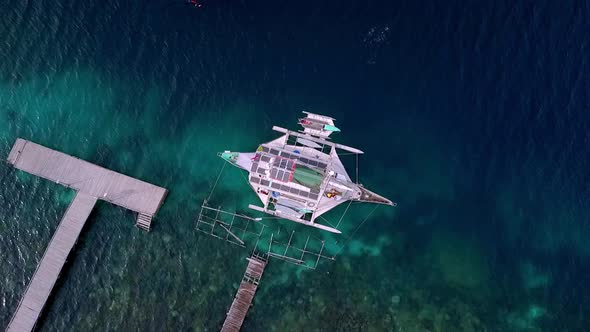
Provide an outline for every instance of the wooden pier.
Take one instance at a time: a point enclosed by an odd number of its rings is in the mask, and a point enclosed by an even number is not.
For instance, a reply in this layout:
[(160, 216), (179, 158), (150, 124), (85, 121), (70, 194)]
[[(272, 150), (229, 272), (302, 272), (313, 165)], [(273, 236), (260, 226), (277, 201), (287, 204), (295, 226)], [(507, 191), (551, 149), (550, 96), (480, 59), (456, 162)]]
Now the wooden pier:
[(97, 200), (103, 200), (138, 213), (137, 226), (149, 231), (151, 220), (161, 205), (167, 193), (166, 189), (123, 175), (68, 155), (19, 138), (15, 143), (8, 157), (8, 162), (18, 169), (55, 182), (76, 190), (76, 196), (70, 204), (51, 240), (8, 326), (7, 331), (32, 331), (68, 257), (80, 234)]
[(15, 313), (8, 327), (8, 331), (28, 331), (32, 330), (51, 291), (68, 256), (76, 242), (88, 216), (96, 203), (96, 198), (83, 193), (77, 193), (70, 205), (52, 238), (36, 270)]
[(148, 216), (153, 216), (157, 212), (165, 197), (168, 190), (142, 181), (107, 169), (77, 158), (19, 138), (14, 145), (8, 157), (8, 162), (16, 168), (98, 198), (105, 201)]
[(248, 259), (249, 263), (235, 298), (229, 310), (221, 331), (224, 332), (238, 332), (242, 325), (248, 311), (250, 307), (267, 262), (267, 258), (254, 254)]

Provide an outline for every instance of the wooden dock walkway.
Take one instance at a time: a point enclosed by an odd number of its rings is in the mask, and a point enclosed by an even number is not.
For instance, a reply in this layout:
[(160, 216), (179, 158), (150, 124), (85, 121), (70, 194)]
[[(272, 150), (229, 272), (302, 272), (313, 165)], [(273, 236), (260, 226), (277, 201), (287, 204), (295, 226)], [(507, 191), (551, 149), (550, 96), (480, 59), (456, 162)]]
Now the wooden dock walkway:
[(97, 200), (96, 198), (83, 193), (77, 193), (75, 197), (68, 208), (50, 242), (33, 276), (17, 309), (8, 326), (7, 331), (12, 332), (30, 331), (34, 329), (35, 324), (68, 256), (77, 240), (88, 216), (89, 216)]
[(260, 280), (267, 263), (267, 259), (265, 257), (254, 254), (248, 259), (249, 263), (235, 298), (229, 310), (225, 321), (221, 330), (223, 332), (238, 332), (241, 327), (252, 302)]
[(107, 169), (58, 151), (53, 150), (32, 142), (18, 138), (9, 155), (8, 160), (14, 167), (29, 173), (49, 180), (133, 211), (151, 216), (155, 214), (165, 197), (167, 190), (162, 188), (142, 181)]
[(32, 331), (64, 264), (97, 200), (103, 200), (138, 213), (137, 226), (145, 230), (149, 230), (152, 218), (158, 210), (166, 196), (167, 190), (162, 188), (101, 167), (77, 158), (19, 138), (15, 143), (8, 157), (8, 162), (16, 168), (76, 190), (76, 195), (62, 219), (43, 256), (6, 331)]

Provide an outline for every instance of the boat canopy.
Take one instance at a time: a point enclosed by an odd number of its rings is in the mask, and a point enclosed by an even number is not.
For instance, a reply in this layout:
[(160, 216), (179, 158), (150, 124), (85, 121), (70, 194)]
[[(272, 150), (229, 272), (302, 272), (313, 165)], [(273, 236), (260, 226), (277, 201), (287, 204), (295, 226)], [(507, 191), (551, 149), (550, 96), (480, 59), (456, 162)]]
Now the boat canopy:
[(310, 188), (319, 188), (323, 180), (324, 176), (321, 172), (303, 165), (297, 165), (294, 171), (292, 181), (307, 187)]

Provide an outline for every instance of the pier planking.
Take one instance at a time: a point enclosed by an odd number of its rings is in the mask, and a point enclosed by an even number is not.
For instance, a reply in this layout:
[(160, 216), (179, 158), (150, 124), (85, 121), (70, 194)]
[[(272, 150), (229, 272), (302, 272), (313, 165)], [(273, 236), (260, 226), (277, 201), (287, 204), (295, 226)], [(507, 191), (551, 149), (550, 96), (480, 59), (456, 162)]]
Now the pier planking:
[(166, 189), (107, 169), (58, 151), (53, 150), (32, 142), (18, 138), (10, 151), (7, 161), (16, 168), (76, 190), (76, 195), (70, 204), (51, 240), (8, 326), (7, 331), (32, 331), (68, 257), (74, 246), (97, 200), (103, 200), (138, 213), (138, 227), (149, 231), (151, 220), (161, 205), (167, 193)]
[(33, 276), (17, 309), (8, 326), (7, 332), (32, 331), (38, 318), (65, 263), (67, 258), (75, 244), (87, 219), (91, 212), (97, 200), (96, 198), (84, 193), (77, 193), (64, 215), (47, 248)]

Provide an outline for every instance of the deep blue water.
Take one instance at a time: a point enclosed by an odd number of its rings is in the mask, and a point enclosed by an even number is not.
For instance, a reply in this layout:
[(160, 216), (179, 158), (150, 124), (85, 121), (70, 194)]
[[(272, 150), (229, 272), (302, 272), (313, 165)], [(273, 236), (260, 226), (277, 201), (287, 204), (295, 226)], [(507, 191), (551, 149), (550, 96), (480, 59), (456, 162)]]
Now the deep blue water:
[[(182, 1), (59, 1), (17, 2), (0, 1), (0, 155), (6, 156), (16, 137), (23, 137), (169, 188), (171, 193), (149, 236), (134, 230), (132, 214), (103, 204), (96, 209), (42, 319), (40, 330), (218, 330), (245, 267), (245, 253), (194, 231), (196, 214), (221, 165), (214, 153), (226, 149), (247, 151), (272, 138), (271, 125), (293, 128), (301, 110), (334, 116), (342, 132), (334, 140), (363, 149), (360, 178), (368, 187), (400, 203), (394, 210), (379, 209), (335, 262), (326, 262), (315, 272), (302, 272), (280, 263), (270, 265), (243, 330), (436, 331), (588, 331), (590, 294), (585, 285), (590, 272), (590, 194), (588, 164), (590, 149), (590, 70), (587, 60), (590, 9), (587, 2), (355, 1), (326, 1), (310, 2), (203, 0), (199, 9)], [(22, 174), (5, 165), (0, 167), (0, 326), (6, 326), (72, 194), (57, 186)], [(240, 207), (254, 200), (233, 169), (220, 188), (225, 200)], [(365, 211), (360, 209), (349, 218), (349, 233)]]

